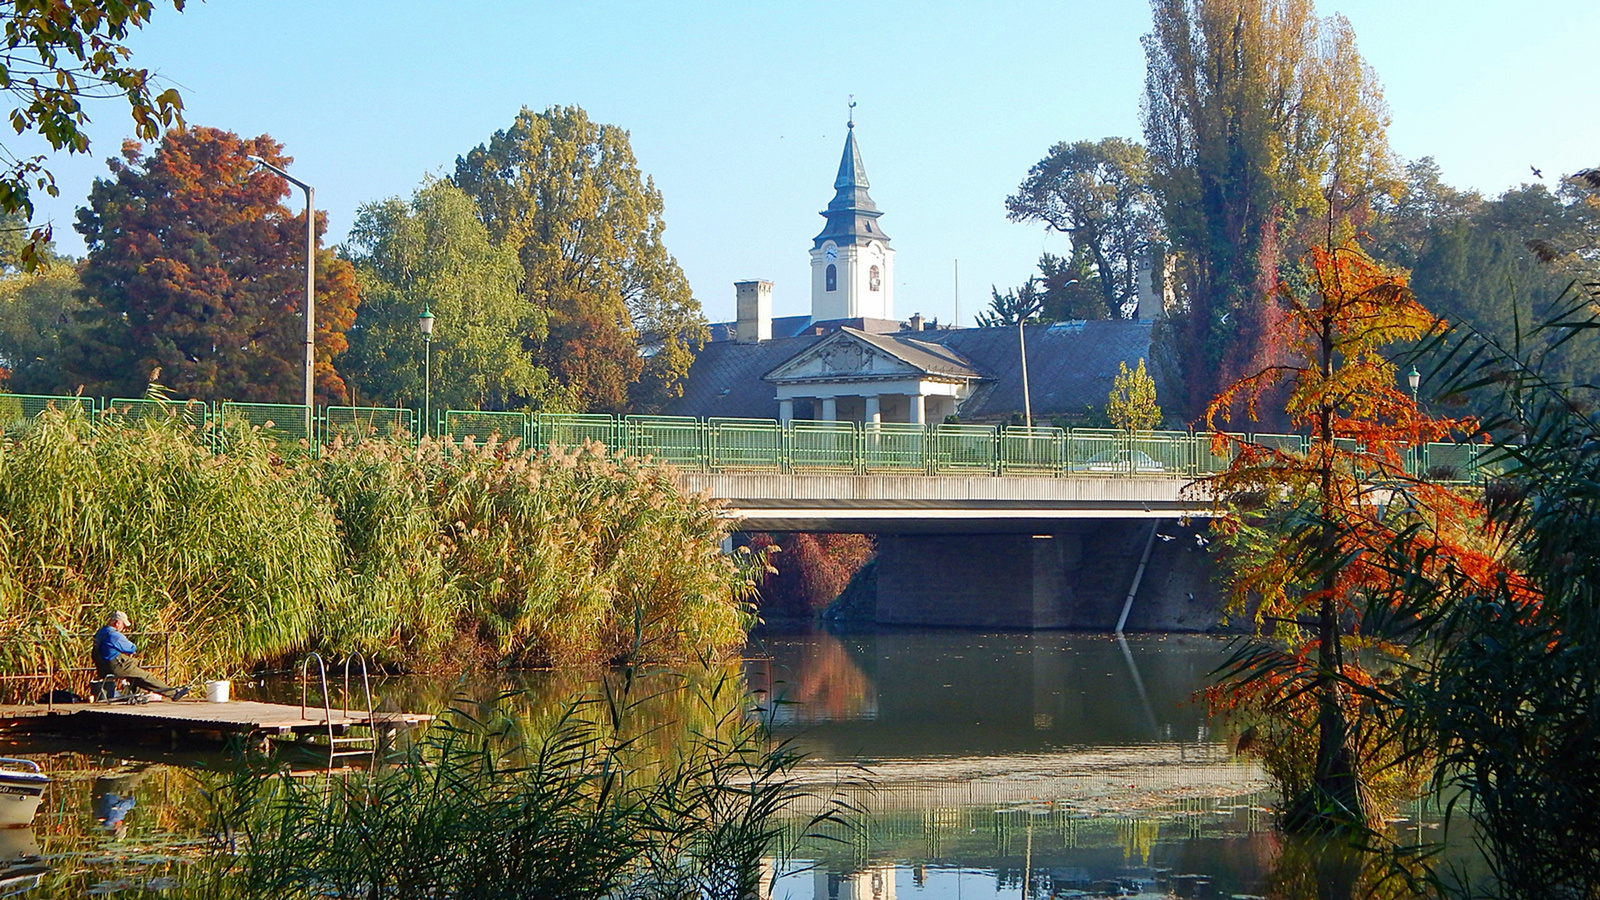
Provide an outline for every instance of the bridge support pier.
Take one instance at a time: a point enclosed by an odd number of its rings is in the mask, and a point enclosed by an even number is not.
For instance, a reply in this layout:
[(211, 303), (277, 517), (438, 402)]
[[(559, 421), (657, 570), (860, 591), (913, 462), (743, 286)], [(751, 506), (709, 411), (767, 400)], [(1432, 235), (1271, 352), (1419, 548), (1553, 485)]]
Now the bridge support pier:
[[(1150, 520), (1079, 520), (1060, 524), (1051, 534), (919, 534), (878, 536), (876, 620), (878, 624), (1033, 629), (1113, 630), (1149, 536)], [(1176, 521), (1162, 520), (1157, 531), (1172, 540), (1157, 540), (1128, 621), (1127, 630), (1205, 631), (1218, 623), (1220, 610), (1209, 549), (1195, 540), (1196, 527), (1180, 528)]]

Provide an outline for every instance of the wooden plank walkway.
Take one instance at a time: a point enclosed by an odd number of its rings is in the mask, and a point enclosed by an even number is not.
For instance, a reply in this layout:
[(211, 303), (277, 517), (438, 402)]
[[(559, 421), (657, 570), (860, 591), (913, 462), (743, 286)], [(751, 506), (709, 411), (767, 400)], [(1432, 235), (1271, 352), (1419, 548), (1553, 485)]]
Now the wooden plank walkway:
[(331, 725), (337, 735), (353, 727), (371, 727), (378, 730), (402, 729), (424, 725), (435, 717), (423, 713), (379, 712), (369, 717), (365, 710), (345, 712), (337, 707), (328, 717), (320, 707), (307, 707), (302, 717), (301, 706), (250, 701), (211, 703), (200, 701), (166, 701), (141, 704), (103, 703), (56, 704), (53, 709), (43, 705), (0, 705), (0, 731), (11, 729), (49, 731), (89, 728), (108, 732), (114, 729), (133, 732), (155, 728), (185, 732), (218, 732), (228, 734), (265, 735), (325, 734)]

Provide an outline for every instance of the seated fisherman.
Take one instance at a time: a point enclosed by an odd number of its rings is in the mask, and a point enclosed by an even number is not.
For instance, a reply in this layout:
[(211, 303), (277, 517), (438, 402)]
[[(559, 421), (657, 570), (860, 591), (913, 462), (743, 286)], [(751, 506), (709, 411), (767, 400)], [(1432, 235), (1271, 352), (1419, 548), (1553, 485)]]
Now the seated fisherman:
[(94, 636), (93, 656), (98, 677), (113, 676), (127, 680), (135, 686), (178, 700), (185, 696), (189, 691), (188, 687), (173, 688), (138, 665), (134, 656), (138, 648), (122, 633), (132, 627), (127, 613), (119, 610), (113, 613), (107, 625), (103, 626)]

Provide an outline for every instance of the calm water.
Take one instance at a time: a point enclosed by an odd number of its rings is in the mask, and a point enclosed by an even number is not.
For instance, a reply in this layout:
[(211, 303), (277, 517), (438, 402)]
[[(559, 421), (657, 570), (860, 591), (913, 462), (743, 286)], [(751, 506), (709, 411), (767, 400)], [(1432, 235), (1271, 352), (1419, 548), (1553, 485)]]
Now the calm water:
[[(773, 896), (807, 900), (1027, 897), (1148, 894), (1205, 897), (1273, 894), (1303, 872), (1285, 870), (1299, 855), (1272, 832), (1271, 797), (1259, 768), (1233, 757), (1193, 696), (1228, 651), (1225, 641), (1199, 636), (1140, 636), (1121, 641), (1103, 635), (1005, 634), (935, 631), (836, 637), (824, 634), (766, 637), (753, 642), (744, 670), (750, 686), (772, 698), (780, 732), (809, 754), (800, 774), (820, 798), (795, 821), (834, 798), (862, 810), (860, 821), (805, 842), (804, 858), (778, 873)], [(0, 858), (41, 857), (50, 870), (24, 897), (69, 896), (169, 888), (203, 852), (205, 829), (202, 790), (229, 761), (220, 753), (170, 753), (157, 746), (88, 751), (82, 745), (0, 744), (0, 754), (29, 756), (53, 771), (56, 779), (33, 831), (0, 834)], [(521, 687), (530, 716), (547, 712), (591, 685), (571, 673), (534, 673), (514, 680), (468, 685), (477, 692)], [(387, 706), (438, 712), (461, 684), (440, 679), (402, 678), (377, 686)], [(298, 701), (298, 688), (279, 683), (235, 686), (239, 697)], [(1430, 838), (1434, 826), (1414, 816), (1396, 824)], [(664, 722), (680, 712), (665, 705), (647, 714)]]

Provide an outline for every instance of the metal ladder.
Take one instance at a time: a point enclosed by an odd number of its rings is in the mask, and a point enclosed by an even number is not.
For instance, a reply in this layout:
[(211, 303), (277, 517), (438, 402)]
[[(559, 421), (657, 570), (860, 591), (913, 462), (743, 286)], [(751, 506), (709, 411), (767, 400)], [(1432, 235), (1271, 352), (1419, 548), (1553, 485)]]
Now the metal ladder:
[[(343, 699), (342, 712), (346, 721), (343, 733), (337, 733), (332, 718), (332, 709), (325, 663), (319, 653), (312, 651), (302, 662), (301, 675), (302, 689), (301, 718), (305, 719), (308, 708), (309, 666), (314, 660), (318, 667), (321, 696), (327, 731), (326, 738), (330, 768), (343, 757), (369, 756), (369, 765), (375, 764), (380, 742), (374, 723), (374, 708), (365, 656), (358, 651), (354, 651), (343, 661)], [(352, 662), (359, 663), (359, 671), (366, 704), (367, 719), (362, 724), (349, 724)], [(357, 729), (365, 730), (365, 734), (352, 734)], [(309, 740), (301, 742), (310, 745)]]

